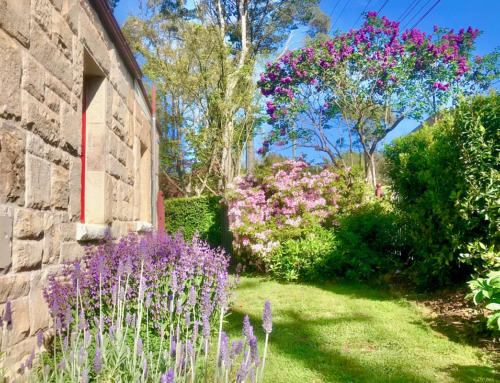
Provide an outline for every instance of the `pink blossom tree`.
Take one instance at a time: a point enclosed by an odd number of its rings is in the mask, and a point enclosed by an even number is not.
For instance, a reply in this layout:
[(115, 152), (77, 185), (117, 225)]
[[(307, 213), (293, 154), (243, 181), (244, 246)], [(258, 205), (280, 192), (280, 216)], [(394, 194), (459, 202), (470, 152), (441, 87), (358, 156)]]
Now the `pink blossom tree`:
[[(362, 28), (358, 30), (351, 30), (330, 40), (315, 41), (303, 48), (288, 52), (274, 63), (269, 63), (259, 82), (262, 93), (270, 98), (267, 102), (267, 110), (273, 129), (261, 152), (266, 151), (272, 143), (285, 141), (291, 138), (303, 139), (302, 144), (326, 152), (334, 164), (341, 158), (341, 139), (348, 133), (352, 151), (353, 133), (363, 149), (368, 179), (375, 185), (374, 153), (380, 141), (406, 118), (421, 119), (436, 112), (444, 105), (449, 105), (459, 90), (470, 89), (477, 78), (468, 74), (474, 64), (471, 55), (473, 43), (480, 32), (469, 27), (456, 33), (435, 27), (433, 36), (416, 29), (401, 31), (398, 22), (389, 20), (384, 16), (379, 18), (376, 12), (368, 12)], [(335, 140), (330, 130), (332, 121), (337, 122), (342, 131)], [(293, 123), (305, 117), (307, 121), (292, 130)], [(481, 63), (481, 57), (476, 57), (476, 64)]]

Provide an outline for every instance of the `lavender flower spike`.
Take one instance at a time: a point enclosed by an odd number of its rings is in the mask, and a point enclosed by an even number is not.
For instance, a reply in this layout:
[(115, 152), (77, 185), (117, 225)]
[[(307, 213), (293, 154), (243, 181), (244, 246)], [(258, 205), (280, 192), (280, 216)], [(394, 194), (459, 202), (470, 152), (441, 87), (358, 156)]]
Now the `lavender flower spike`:
[(102, 368), (102, 357), (100, 349), (96, 349), (96, 350), (93, 363), (94, 363), (94, 370), (96, 374), (99, 374)]
[(43, 334), (41, 330), (39, 330), (37, 334), (37, 346), (40, 348), (42, 346), (43, 342)]
[(263, 323), (262, 326), (266, 333), (268, 334), (272, 332), (272, 318), (270, 302), (266, 300), (262, 319)]
[(253, 328), (250, 323), (250, 321), (248, 315), (245, 315), (243, 323), (243, 327), (242, 332), (245, 337), (246, 337), (247, 343), (253, 336)]
[(88, 373), (86, 369), (84, 369), (83, 372), (82, 376), (81, 383), (88, 383)]
[(7, 328), (10, 329), (11, 329), (12, 325), (12, 315), (11, 302), (7, 300), (6, 304), (3, 317), (3, 321), (7, 323)]
[(170, 370), (167, 371), (167, 374), (163, 374), (161, 377), (160, 383), (174, 383), (174, 371), (170, 369)]

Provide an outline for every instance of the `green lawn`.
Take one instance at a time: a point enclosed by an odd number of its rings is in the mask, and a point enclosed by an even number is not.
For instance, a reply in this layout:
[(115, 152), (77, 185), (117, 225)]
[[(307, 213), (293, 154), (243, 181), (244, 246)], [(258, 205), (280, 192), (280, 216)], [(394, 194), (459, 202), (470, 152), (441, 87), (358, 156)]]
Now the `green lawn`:
[(453, 342), (427, 325), (422, 314), (415, 305), (403, 299), (392, 298), (389, 294), (363, 285), (341, 284), (330, 284), (314, 286), (299, 284), (283, 284), (258, 278), (242, 278), (237, 291), (237, 296), (233, 311), (224, 327), (232, 339), (240, 336), (243, 317), (248, 314), (262, 346), (264, 336), (261, 326), (262, 309), (266, 299), (271, 301), (274, 320), (265, 372), (265, 382), (279, 383), (346, 382), (491, 382), (500, 381), (500, 374), (494, 370), (485, 353), (477, 348)]

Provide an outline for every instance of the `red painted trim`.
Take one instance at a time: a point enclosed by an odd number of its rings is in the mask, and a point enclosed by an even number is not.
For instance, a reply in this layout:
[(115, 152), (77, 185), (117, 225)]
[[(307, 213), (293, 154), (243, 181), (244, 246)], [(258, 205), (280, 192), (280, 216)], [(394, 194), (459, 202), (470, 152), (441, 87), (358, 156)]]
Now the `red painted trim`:
[(84, 82), (82, 93), (83, 94), (82, 99), (82, 135), (81, 148), (82, 152), (81, 157), (81, 208), (80, 221), (85, 224), (85, 181), (86, 159), (86, 110), (87, 106), (86, 105), (86, 91), (85, 80)]

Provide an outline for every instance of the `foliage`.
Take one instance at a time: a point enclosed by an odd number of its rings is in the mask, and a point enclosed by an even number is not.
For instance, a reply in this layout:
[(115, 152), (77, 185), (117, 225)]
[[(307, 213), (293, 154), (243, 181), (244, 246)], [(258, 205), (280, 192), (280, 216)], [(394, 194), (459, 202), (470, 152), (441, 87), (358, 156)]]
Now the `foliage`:
[(498, 255), (500, 222), (498, 195), (500, 188), (500, 137), (499, 133), (500, 97), (497, 93), (487, 97), (477, 97), (469, 101), (464, 101), (452, 112), (443, 114), (441, 118), (431, 126), (427, 126), (407, 136), (394, 140), (393, 144), (385, 149), (388, 170), (396, 197), (396, 205), (401, 212), (405, 221), (405, 230), (411, 246), (408, 262), (420, 284), (442, 283), (466, 276), (470, 269), (459, 264), (460, 260), (472, 265), (479, 274), (485, 270), (498, 268), (500, 264)]
[(493, 271), (489, 273), (487, 278), (478, 278), (468, 282), (470, 290), (472, 290), (468, 297), (472, 297), (475, 304), (483, 304), (485, 308), (491, 311), (491, 313), (488, 317), (488, 326), (495, 329), (500, 330), (500, 271)]
[(199, 238), (208, 242), (213, 248), (222, 245), (222, 210), (220, 202), (221, 197), (208, 195), (197, 197), (168, 199), (164, 201), (165, 207), (165, 213), (166, 231), (172, 234), (181, 230), (186, 240), (190, 240), (197, 233), (199, 233)]
[(119, 1), (120, 0), (107, 0), (108, 5), (113, 9), (116, 7)]
[(317, 169), (309, 167), (304, 161), (287, 161), (273, 165), (271, 175), (261, 177), (249, 176), (239, 179), (226, 195), (230, 227), (234, 237), (233, 246), (234, 253), (242, 259), (244, 263), (261, 270), (268, 269), (270, 252), (284, 240), (304, 238), (318, 225), (331, 226), (340, 214), (353, 210), (363, 199), (365, 192), (364, 184), (355, 179), (348, 169), (343, 169), (336, 173), (332, 167)]
[(420, 305), (398, 293), (392, 294), (384, 287), (337, 280), (331, 283), (283, 283), (263, 277), (253, 278), (242, 277), (238, 285), (232, 313), (225, 328), (229, 336), (239, 336), (241, 329), (241, 321), (246, 314), (254, 321), (260, 320), (260, 309), (266, 299), (271, 300), (274, 308), (273, 317), (273, 338), (266, 365), (265, 381), (276, 383), (306, 382), (325, 383), (420, 383), (429, 382), (452, 383), (497, 383), (499, 377), (495, 361), (496, 353), (492, 352), (496, 344), (492, 342), (489, 350), (471, 343), (476, 339), (455, 337), (448, 326), (436, 326), (436, 317), (420, 309)]
[[(209, 350), (214, 346), (209, 316), (215, 310), (221, 312), (218, 316), (217, 349), (214, 377), (214, 382), (229, 382), (262, 381), (266, 350), (261, 364), (257, 341), (248, 317), (243, 323), (244, 340), (234, 341), (231, 348), (227, 335), (222, 331), (224, 315), (229, 308), (232, 285), (228, 278), (225, 264), (218, 268), (207, 259), (185, 258), (179, 253), (177, 261), (181, 272), (172, 271), (168, 292), (160, 302), (155, 297), (156, 290), (168, 290), (160, 283), (150, 284), (148, 263), (158, 243), (149, 238), (147, 245), (156, 245), (150, 249), (144, 242), (139, 243), (141, 256), (139, 269), (120, 265), (112, 267), (97, 251), (87, 263), (102, 263), (98, 269), (85, 269), (76, 277), (73, 312), (69, 306), (65, 308), (62, 320), (53, 304), (55, 341), (51, 364), (42, 365), (40, 373), (33, 375), (34, 381), (55, 382), (121, 381), (128, 382), (199, 382), (207, 380), (208, 368), (207, 362)], [(104, 315), (103, 305), (88, 322), (86, 316), (93, 311), (86, 281), (91, 271), (98, 271), (98, 294), (96, 302), (106, 302), (109, 315)], [(272, 327), (270, 303), (266, 302), (263, 318), (263, 327), (266, 332), (265, 350)], [(115, 285), (113, 291), (102, 287), (110, 278), (108, 272), (112, 272)], [(21, 371), (33, 365), (34, 351), (26, 363), (21, 365)], [(204, 284), (203, 279), (208, 280), (213, 272), (217, 274), (216, 279)], [(38, 347), (42, 344), (43, 335), (40, 331), (38, 335)], [(199, 241), (194, 240), (192, 247), (204, 246)], [(165, 310), (166, 317), (158, 316), (158, 310)], [(207, 269), (199, 268), (207, 260)], [(79, 270), (75, 263), (73, 275)], [(134, 276), (139, 282), (138, 286), (134, 284)], [(188, 249), (178, 249), (186, 254)], [(158, 242), (170, 239), (163, 237)]]
[(335, 253), (331, 260), (330, 272), (354, 280), (365, 280), (390, 271), (401, 269), (401, 263), (400, 250), (405, 247), (398, 223), (398, 217), (387, 201), (372, 200), (361, 205), (359, 209), (339, 219), (339, 224), (335, 231), (337, 246)]
[(303, 237), (286, 239), (271, 251), (268, 263), (269, 271), (275, 278), (288, 281), (302, 280), (303, 281), (315, 281), (328, 278), (332, 265), (333, 254), (336, 248), (337, 242), (333, 231), (317, 225), (309, 228), (307, 233)]
[(141, 14), (129, 16), (123, 27), (125, 36), (135, 52), (144, 62), (143, 71), (157, 86), (160, 107), (158, 117), (164, 130), (160, 144), (161, 165), (166, 181), (184, 196), (200, 195), (209, 190), (221, 194), (231, 179), (241, 173), (241, 161), (245, 144), (250, 148), (249, 162), (253, 164), (253, 137), (258, 127), (263, 122), (257, 100), (256, 87), (252, 77), (258, 55), (272, 53), (286, 38), (289, 32), (316, 19), (310, 29), (321, 30), (319, 0), (301, 0), (217, 1), (183, 2), (172, 0), (150, 0), (141, 4)]
[[(472, 58), (473, 43), (480, 31), (469, 28), (456, 33), (435, 27), (434, 34), (427, 34), (417, 29), (401, 31), (398, 22), (378, 17), (376, 12), (368, 12), (363, 28), (344, 33), (332, 39), (315, 41), (303, 48), (288, 52), (274, 63), (268, 63), (259, 83), (262, 93), (272, 99), (267, 102), (267, 112), (274, 127), (269, 139), (264, 142), (263, 152), (274, 142), (282, 142), (296, 137), (305, 145), (327, 153), (333, 163), (337, 164), (348, 132), (350, 149), (355, 144), (351, 132), (355, 133), (367, 160), (367, 176), (376, 182), (372, 157), (380, 141), (407, 117), (418, 119), (448, 104), (460, 92), (466, 91), (471, 92), (487, 87), (493, 79), (484, 74), (491, 72), (491, 60), (484, 61), (481, 57)], [(339, 135), (335, 137), (334, 125), (338, 125)]]
[[(159, 233), (151, 233), (141, 238), (132, 233), (114, 242), (108, 242), (98, 246), (87, 248), (84, 260), (70, 263), (61, 274), (51, 275), (44, 294), (52, 313), (64, 325), (67, 310), (76, 307), (77, 288), (86, 307), (84, 313), (87, 319), (92, 320), (94, 316), (103, 317), (106, 325), (110, 325), (117, 294), (126, 294), (127, 310), (138, 315), (136, 301), (142, 285), (142, 294), (146, 294), (151, 306), (150, 312), (153, 329), (160, 331), (162, 325), (176, 323), (180, 320), (179, 315), (192, 310), (194, 316), (191, 320), (209, 321), (216, 317), (220, 307), (216, 299), (221, 290), (234, 287), (227, 270), (229, 260), (222, 250), (215, 250), (195, 236), (191, 242), (184, 241), (180, 233), (174, 235)], [(171, 313), (171, 305), (176, 305), (176, 314)]]

